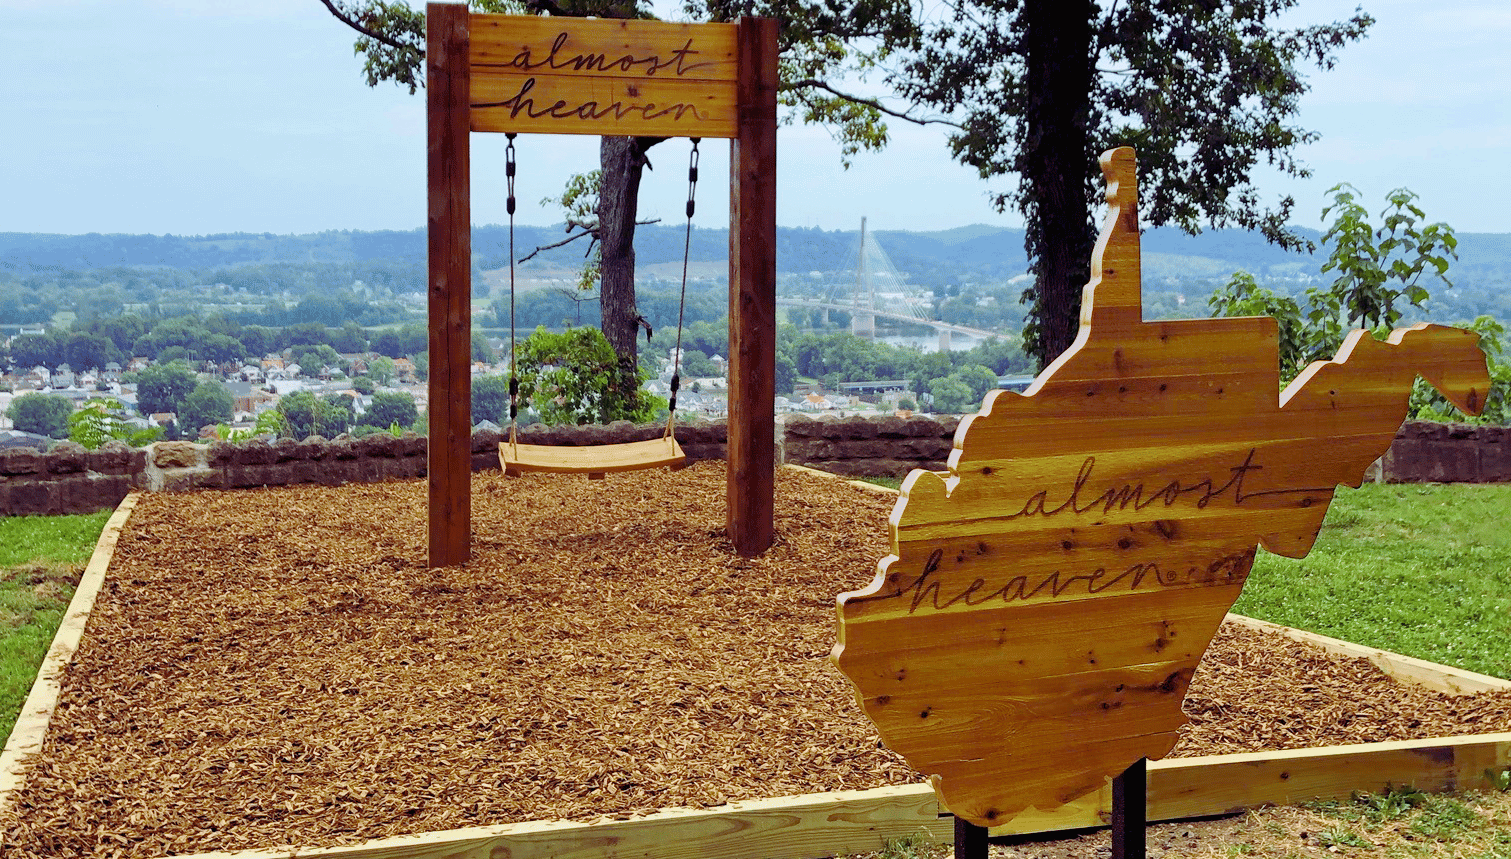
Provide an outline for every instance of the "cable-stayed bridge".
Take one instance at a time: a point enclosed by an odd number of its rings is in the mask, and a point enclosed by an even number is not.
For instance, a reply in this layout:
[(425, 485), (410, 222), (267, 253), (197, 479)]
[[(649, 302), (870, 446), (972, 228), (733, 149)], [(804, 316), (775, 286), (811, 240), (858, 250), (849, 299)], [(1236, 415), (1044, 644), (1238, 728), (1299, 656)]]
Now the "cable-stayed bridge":
[(850, 314), (852, 334), (869, 338), (875, 336), (877, 317), (933, 327), (939, 334), (939, 350), (949, 351), (951, 335), (957, 333), (981, 339), (998, 336), (998, 332), (945, 322), (933, 318), (931, 295), (907, 283), (866, 228), (864, 217), (853, 277), (834, 280), (823, 297), (777, 297), (777, 305), (821, 309), (827, 323), (829, 310), (839, 310)]

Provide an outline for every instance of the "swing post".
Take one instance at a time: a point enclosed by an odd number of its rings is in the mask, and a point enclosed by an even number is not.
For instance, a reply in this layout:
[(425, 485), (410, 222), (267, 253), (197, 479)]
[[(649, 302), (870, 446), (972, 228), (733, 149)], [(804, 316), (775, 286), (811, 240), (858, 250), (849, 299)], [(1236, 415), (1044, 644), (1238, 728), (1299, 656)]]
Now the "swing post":
[(729, 353), (727, 531), (737, 553), (748, 558), (767, 550), (774, 540), (774, 377), (776, 342), (775, 259), (776, 237), (776, 165), (777, 19), (743, 17), (737, 22), (738, 92), (738, 127), (731, 144), (731, 217), (729, 261)]
[(464, 564), (470, 558), (471, 490), (470, 342), (471, 338), (470, 161), (470, 94), (468, 17), (466, 5), (433, 3), (427, 6), (426, 88), (428, 139), (428, 339), (429, 361), (428, 394), (428, 554), (431, 567)]

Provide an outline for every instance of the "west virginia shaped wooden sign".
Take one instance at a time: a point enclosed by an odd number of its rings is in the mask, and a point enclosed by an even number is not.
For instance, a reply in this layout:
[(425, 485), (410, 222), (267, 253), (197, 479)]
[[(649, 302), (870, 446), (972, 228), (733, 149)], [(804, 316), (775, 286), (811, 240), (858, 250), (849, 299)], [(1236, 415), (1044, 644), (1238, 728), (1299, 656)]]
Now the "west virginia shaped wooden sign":
[(1001, 825), (1028, 807), (1050, 810), (1097, 789), (1142, 757), (1158, 759), (1170, 751), (1185, 720), (1180, 706), (1198, 661), (1246, 581), (1258, 545), (1283, 556), (1303, 557), (1312, 546), (1338, 483), (1358, 486), (1368, 465), (1386, 450), (1406, 414), (1414, 377), (1420, 374), (1466, 412), (1478, 412), (1489, 385), (1486, 361), (1473, 332), (1426, 324), (1394, 331), (1384, 343), (1361, 329), (1348, 337), (1334, 360), (1314, 364), (1279, 392), (1276, 321), (1267, 317), (1142, 322), (1134, 153), (1125, 147), (1102, 156), (1110, 210), (1096, 248), (1078, 338), (1023, 394), (996, 390), (958, 429), (947, 472), (913, 471), (890, 519), (893, 549), (867, 589), (838, 596), (839, 640), (833, 655), (886, 744), (932, 780), (952, 813), (981, 826)]

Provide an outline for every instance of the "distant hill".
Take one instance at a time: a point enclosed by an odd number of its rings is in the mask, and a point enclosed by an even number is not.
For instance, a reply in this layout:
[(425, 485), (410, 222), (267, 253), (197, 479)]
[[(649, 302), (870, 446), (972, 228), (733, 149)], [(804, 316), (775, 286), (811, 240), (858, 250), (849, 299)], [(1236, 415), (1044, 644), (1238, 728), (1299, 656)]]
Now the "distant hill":
[[(299, 235), (239, 233), (198, 236), (165, 235), (0, 233), (0, 274), (61, 269), (84, 270), (125, 266), (212, 269), (254, 264), (382, 261), (423, 262), (426, 254), (426, 233), (420, 229), (408, 231), (332, 231)], [(1147, 278), (1205, 279), (1243, 269), (1259, 275), (1317, 278), (1322, 258), (1281, 250), (1254, 233), (1238, 230), (1211, 230), (1192, 237), (1172, 227), (1147, 230), (1143, 242)], [(947, 272), (1006, 279), (1026, 271), (1023, 230), (974, 225), (936, 232), (878, 231), (875, 236), (898, 269), (921, 279)], [(784, 227), (778, 229), (778, 267), (782, 272), (842, 271), (853, 267), (859, 231)], [(1453, 271), (1458, 278), (1505, 283), (1511, 270), (1511, 234), (1460, 233), (1460, 258)], [(649, 225), (637, 229), (637, 260), (644, 264), (681, 261), (684, 234), (681, 226)], [(508, 230), (496, 224), (473, 228), (473, 249), (481, 269), (507, 266)], [(727, 257), (727, 228), (694, 229), (691, 257), (695, 261), (718, 261)], [(520, 253), (560, 240), (565, 235), (560, 227), (516, 227), (515, 245)], [(576, 267), (586, 249), (585, 240), (541, 255), (548, 262)], [(1303, 237), (1317, 241), (1317, 231), (1299, 230)]]

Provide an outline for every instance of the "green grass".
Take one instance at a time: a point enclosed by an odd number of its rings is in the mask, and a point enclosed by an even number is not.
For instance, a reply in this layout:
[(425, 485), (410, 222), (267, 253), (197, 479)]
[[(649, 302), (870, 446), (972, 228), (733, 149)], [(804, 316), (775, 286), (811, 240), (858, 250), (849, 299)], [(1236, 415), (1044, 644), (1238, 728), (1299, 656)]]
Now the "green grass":
[(93, 514), (60, 516), (0, 516), (0, 568), (9, 568), (35, 561), (50, 561), (62, 563), (86, 563), (93, 550), (103, 526), (113, 512), (109, 510)]
[(72, 595), (78, 578), (91, 553), (112, 510), (94, 514), (70, 516), (0, 518), (0, 735), (8, 737)]
[(1368, 485), (1358, 490), (1340, 490), (1313, 553), (1300, 561), (1262, 553), (1234, 610), (1239, 613), (1386, 650), (1501, 677), (1511, 677), (1511, 485)]

